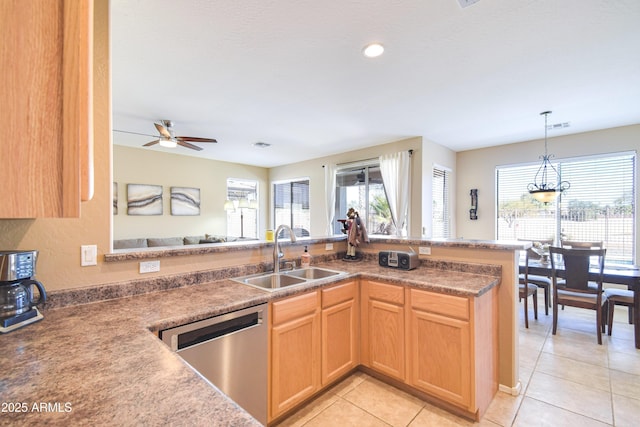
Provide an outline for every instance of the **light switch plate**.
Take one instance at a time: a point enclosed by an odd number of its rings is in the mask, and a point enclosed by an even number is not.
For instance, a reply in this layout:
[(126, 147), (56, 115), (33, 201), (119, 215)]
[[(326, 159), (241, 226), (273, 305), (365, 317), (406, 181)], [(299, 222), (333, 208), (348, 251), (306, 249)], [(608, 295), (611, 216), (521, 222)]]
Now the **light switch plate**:
[(333, 250), (334, 248), (333, 243), (326, 243), (325, 246), (325, 250), (328, 251)]
[(430, 255), (431, 253), (431, 247), (429, 246), (420, 246), (419, 249), (419, 255)]
[(92, 266), (97, 265), (97, 245), (81, 245), (81, 266)]

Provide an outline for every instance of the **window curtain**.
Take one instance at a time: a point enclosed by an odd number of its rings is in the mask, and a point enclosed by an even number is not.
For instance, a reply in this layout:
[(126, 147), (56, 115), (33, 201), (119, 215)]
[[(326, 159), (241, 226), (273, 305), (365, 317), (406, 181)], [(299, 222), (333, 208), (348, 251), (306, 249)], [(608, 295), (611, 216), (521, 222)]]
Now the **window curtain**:
[(396, 236), (402, 236), (404, 228), (407, 222), (407, 214), (409, 201), (410, 187), (410, 153), (406, 151), (380, 156), (380, 168), (384, 186), (392, 218), (396, 231)]
[(325, 209), (326, 225), (326, 233), (330, 236), (334, 234), (334, 230), (333, 221), (335, 214), (336, 185), (336, 165), (324, 165), (325, 191), (325, 197), (326, 205)]

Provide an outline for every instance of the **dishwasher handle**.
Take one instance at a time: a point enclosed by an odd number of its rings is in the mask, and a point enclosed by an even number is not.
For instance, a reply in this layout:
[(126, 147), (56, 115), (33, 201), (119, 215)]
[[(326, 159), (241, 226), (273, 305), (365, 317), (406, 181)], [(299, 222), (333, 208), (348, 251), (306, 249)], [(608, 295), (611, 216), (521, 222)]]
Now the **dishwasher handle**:
[(161, 339), (175, 351), (179, 351), (203, 343), (218, 339), (245, 330), (258, 326), (263, 324), (263, 309), (257, 308), (247, 310), (247, 309), (197, 322), (168, 330), (161, 331)]
[(180, 350), (186, 348), (224, 336), (246, 329), (259, 324), (261, 320), (258, 315), (258, 312), (254, 312), (239, 317), (217, 323), (198, 329), (187, 332), (177, 335), (177, 341), (175, 349)]

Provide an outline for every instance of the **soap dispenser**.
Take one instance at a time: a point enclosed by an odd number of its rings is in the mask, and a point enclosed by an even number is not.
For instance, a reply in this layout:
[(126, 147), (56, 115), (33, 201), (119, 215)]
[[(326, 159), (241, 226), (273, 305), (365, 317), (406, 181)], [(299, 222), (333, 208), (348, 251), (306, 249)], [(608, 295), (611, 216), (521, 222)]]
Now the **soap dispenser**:
[(301, 256), (301, 267), (304, 268), (309, 268), (311, 263), (311, 255), (309, 254), (307, 246), (305, 246), (303, 254)]

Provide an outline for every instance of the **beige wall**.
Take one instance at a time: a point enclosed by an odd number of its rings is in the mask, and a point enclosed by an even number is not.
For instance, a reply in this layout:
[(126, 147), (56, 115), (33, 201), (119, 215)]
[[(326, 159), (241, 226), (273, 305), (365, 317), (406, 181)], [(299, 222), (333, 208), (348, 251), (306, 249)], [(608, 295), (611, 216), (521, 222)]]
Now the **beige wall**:
[(36, 249), (41, 252), (37, 267), (37, 276), (44, 284), (47, 289), (57, 289), (74, 287), (96, 283), (106, 283), (110, 277), (102, 275), (101, 261), (97, 267), (80, 267), (80, 246), (84, 244), (97, 244), (99, 255), (110, 249), (110, 219), (111, 165), (110, 140), (111, 126), (108, 15), (108, 0), (97, 0), (95, 4), (94, 37), (94, 136), (95, 190), (93, 200), (81, 204), (81, 217), (77, 219), (46, 219), (0, 220), (0, 249)]
[[(94, 72), (94, 126), (95, 194), (92, 200), (82, 204), (81, 219), (0, 220), (0, 249), (38, 249), (41, 255), (38, 264), (38, 277), (48, 289), (65, 289), (139, 278), (138, 262), (104, 263), (101, 255), (110, 251), (111, 239), (111, 185), (114, 180), (111, 171), (111, 110), (110, 101), (108, 0), (95, 0)], [(321, 165), (328, 162), (341, 163), (364, 159), (402, 150), (414, 149), (413, 174), (411, 236), (419, 236), (424, 221), (422, 206), (431, 199), (425, 193), (425, 176), (430, 176), (430, 166), (434, 163), (453, 168), (457, 179), (454, 201), (461, 207), (467, 207), (469, 188), (479, 188), (479, 220), (471, 222), (468, 218), (468, 210), (460, 208), (457, 214), (457, 235), (469, 238), (494, 239), (494, 206), (493, 185), (495, 165), (537, 160), (543, 147), (542, 141), (538, 141), (463, 152), (456, 155), (442, 147), (417, 137), (405, 140), (272, 169), (266, 179), (270, 181), (307, 176), (312, 178), (311, 201), (324, 207), (323, 171)], [(625, 150), (637, 150), (640, 145), (640, 125), (631, 126), (550, 139), (550, 151), (561, 157)], [(163, 275), (209, 268), (230, 263), (250, 262), (265, 254), (256, 254), (242, 259), (208, 256), (162, 258), (161, 272), (150, 275)], [(80, 245), (96, 244), (98, 248), (98, 266), (80, 267)], [(325, 228), (323, 211), (313, 209), (312, 234), (324, 233)]]
[[(477, 187), (479, 201), (478, 220), (470, 221), (467, 210), (462, 208), (457, 211), (457, 236), (472, 239), (495, 239), (495, 229), (496, 202), (495, 193), (495, 170), (496, 166), (530, 162), (535, 164), (540, 162), (539, 157), (544, 152), (544, 140), (533, 141), (465, 151), (457, 153), (457, 187), (456, 194), (458, 206), (467, 206), (469, 202), (469, 190)], [(638, 151), (640, 147), (640, 125), (627, 126), (552, 138), (548, 138), (548, 152), (554, 154), (556, 159), (626, 151)], [(636, 174), (636, 200), (640, 200), (640, 185)], [(636, 242), (640, 241), (640, 226), (636, 222)], [(637, 252), (635, 263), (639, 262)]]
[(270, 169), (270, 181), (276, 181), (307, 177), (310, 179), (311, 228), (310, 232), (311, 236), (325, 235), (327, 227), (325, 216), (326, 208), (324, 185), (324, 170), (322, 166), (326, 164), (337, 164), (346, 163), (380, 157), (380, 155), (393, 153), (410, 149), (414, 150), (412, 158), (412, 182), (410, 211), (411, 215), (410, 236), (420, 236), (422, 208), (421, 200), (422, 188), (422, 138), (416, 137), (386, 144), (373, 146), (364, 149), (347, 152), (274, 168)]
[[(113, 150), (113, 178), (118, 186), (118, 214), (113, 217), (113, 239), (157, 237), (168, 237), (211, 234), (226, 235), (227, 225), (226, 213), (223, 208), (227, 195), (227, 178), (238, 178), (258, 181), (259, 207), (259, 238), (263, 238), (267, 219), (269, 194), (268, 189), (268, 169), (240, 164), (198, 158), (182, 155), (114, 145)], [(159, 185), (163, 187), (163, 215), (151, 216), (135, 216), (127, 215), (127, 183)], [(199, 216), (172, 216), (170, 206), (170, 190), (172, 186), (192, 187), (200, 188), (201, 210)]]
[(422, 211), (422, 229), (420, 230), (422, 237), (428, 238), (433, 237), (431, 225), (432, 223), (432, 179), (434, 166), (451, 170), (451, 180), (449, 184), (452, 192), (450, 196), (450, 214), (451, 230), (452, 236), (456, 235), (455, 213), (457, 207), (455, 195), (456, 181), (456, 153), (445, 147), (427, 140), (423, 140), (422, 149), (422, 195), (421, 199)]

